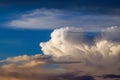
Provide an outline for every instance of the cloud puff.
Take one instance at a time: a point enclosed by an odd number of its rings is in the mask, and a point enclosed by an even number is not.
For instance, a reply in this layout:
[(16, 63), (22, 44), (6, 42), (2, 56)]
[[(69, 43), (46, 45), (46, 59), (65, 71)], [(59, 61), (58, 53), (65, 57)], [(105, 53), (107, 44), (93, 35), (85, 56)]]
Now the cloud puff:
[[(101, 31), (101, 36), (96, 36), (92, 39), (92, 43), (94, 44), (89, 44), (88, 41), (91, 41), (91, 38), (86, 38), (85, 32), (83, 31), (79, 28), (73, 28), (67, 27), (65, 28), (57, 29), (53, 31), (51, 35), (51, 39), (48, 42), (40, 43), (41, 48), (42, 46), (42, 51), (43, 51), (45, 55), (50, 55), (54, 57), (54, 60), (59, 60), (68, 61), (72, 60), (79, 61), (83, 62), (79, 65), (78, 66), (78, 70), (81, 70), (85, 72), (89, 72), (95, 74), (100, 73), (100, 74), (105, 73), (114, 73), (119, 74), (119, 70), (120, 64), (119, 65), (120, 55), (120, 38), (118, 42), (114, 41), (113, 42), (114, 36), (109, 35), (109, 38), (105, 39), (107, 38), (104, 37), (108, 36), (107, 31), (108, 31), (112, 32), (110, 33), (117, 36), (115, 37), (119, 37), (119, 34), (116, 34), (116, 31), (119, 31), (119, 27), (117, 28), (116, 26), (115, 28), (111, 27), (110, 29), (105, 30), (105, 31), (103, 34)], [(105, 33), (105, 36), (104, 35)], [(97, 73), (96, 72), (97, 70)]]
[(114, 25), (118, 25), (119, 27), (120, 23), (119, 22), (120, 18), (119, 16), (115, 16), (103, 15), (85, 14), (84, 15), (82, 11), (74, 11), (76, 10), (72, 11), (63, 10), (53, 9), (35, 9), (37, 10), (29, 11), (27, 12), (22, 14), (21, 16), (17, 16), (17, 19), (14, 19), (10, 21), (8, 21), (7, 26), (11, 28), (15, 28), (30, 29), (53, 29), (60, 28), (64, 26), (73, 26), (85, 28), (85, 30), (90, 31), (98, 31), (103, 28), (106, 27)]

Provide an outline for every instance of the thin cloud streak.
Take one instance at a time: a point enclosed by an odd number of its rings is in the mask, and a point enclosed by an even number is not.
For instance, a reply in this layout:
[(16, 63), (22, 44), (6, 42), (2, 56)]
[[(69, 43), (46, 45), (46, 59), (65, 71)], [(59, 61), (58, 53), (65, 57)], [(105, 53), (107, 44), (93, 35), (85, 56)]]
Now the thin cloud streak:
[(5, 24), (9, 28), (27, 29), (54, 29), (66, 26), (72, 26), (81, 27), (85, 29), (87, 31), (98, 31), (107, 27), (112, 26), (118, 26), (120, 25), (119, 20), (120, 20), (119, 16), (100, 15), (94, 15), (86, 14), (82, 14), (85, 12), (73, 11), (68, 11), (56, 9), (48, 9), (42, 8), (44, 9), (38, 9), (30, 11), (26, 13), (24, 13), (20, 16), (16, 16), (19, 18), (15, 19), (14, 19)]

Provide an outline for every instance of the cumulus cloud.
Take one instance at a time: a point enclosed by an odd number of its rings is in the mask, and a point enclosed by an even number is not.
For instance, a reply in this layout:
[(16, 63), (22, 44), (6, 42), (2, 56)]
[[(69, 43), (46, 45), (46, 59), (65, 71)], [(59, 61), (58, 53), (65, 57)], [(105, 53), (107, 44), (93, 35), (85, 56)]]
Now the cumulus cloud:
[[(109, 28), (105, 29), (98, 34), (97, 32), (85, 32), (83, 29), (74, 27), (68, 27), (57, 29), (54, 30), (51, 34), (51, 38), (49, 41), (45, 42), (41, 42), (40, 45), (42, 47), (43, 55), (39, 54), (38, 54), (31, 56), (26, 55), (14, 57), (10, 57), (4, 60), (0, 61), (0, 79), (5, 80), (40, 80), (38, 79), (45, 80), (101, 80), (110, 79), (109, 76), (106, 78), (107, 75), (111, 74), (116, 75), (120, 76), (120, 63), (119, 65), (120, 57), (120, 45), (119, 32), (119, 27), (114, 26)], [(117, 79), (115, 75), (115, 78), (111, 78), (113, 79)], [(113, 38), (118, 38), (116, 42), (116, 39)]]
[(98, 31), (103, 28), (106, 27), (114, 25), (120, 25), (119, 21), (120, 19), (120, 17), (118, 16), (102, 15), (86, 14), (84, 14), (80, 11), (69, 11), (54, 9), (35, 9), (37, 10), (29, 11), (18, 16), (17, 17), (17, 18), (10, 21), (8, 21), (7, 26), (10, 28), (14, 28), (31, 29), (53, 29), (60, 28), (64, 26), (71, 26), (82, 27), (86, 29), (84, 30), (94, 31)]
[[(85, 72), (89, 72), (94, 74), (100, 73), (100, 74), (105, 73), (114, 73), (119, 74), (119, 70), (120, 64), (119, 65), (120, 55), (120, 38), (118, 42), (114, 41), (114, 36), (112, 36), (108, 34), (107, 35), (107, 31), (110, 31), (111, 34), (116, 35), (116, 37), (119, 37), (119, 34), (115, 34), (119, 32), (119, 27), (112, 27), (108, 29), (106, 29), (104, 33), (102, 31), (101, 34), (102, 35), (96, 36), (92, 39), (92, 41), (93, 44), (89, 44), (88, 41), (91, 41), (89, 38), (86, 38), (85, 32), (79, 28), (73, 28), (67, 27), (65, 28), (57, 29), (52, 32), (51, 37), (51, 38), (48, 42), (40, 43), (41, 48), (42, 46), (42, 51), (43, 51), (45, 55), (49, 55), (54, 57), (54, 60), (58, 60), (71, 61), (69, 60), (81, 61), (82, 63), (78, 65), (78, 70), (81, 70)], [(105, 37), (107, 36), (109, 35), (109, 38), (106, 39)], [(97, 73), (96, 72), (97, 70)]]

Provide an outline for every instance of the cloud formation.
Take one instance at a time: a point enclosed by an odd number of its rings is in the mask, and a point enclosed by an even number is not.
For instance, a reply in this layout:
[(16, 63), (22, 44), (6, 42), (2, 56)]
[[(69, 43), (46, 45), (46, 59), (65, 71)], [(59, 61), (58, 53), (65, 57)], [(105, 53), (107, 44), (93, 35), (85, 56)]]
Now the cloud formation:
[(55, 76), (58, 76), (65, 73), (66, 71), (65, 72), (63, 68), (63, 70), (54, 66), (54, 65), (50, 67), (44, 67), (46, 66), (44, 65), (49, 66), (49, 64), (50, 60), (52, 64), (52, 62), (51, 59), (47, 56), (43, 56), (39, 54), (37, 54), (33, 56), (22, 55), (24, 56), (19, 56), (11, 58), (7, 58), (7, 59), (0, 62), (1, 63), (0, 66), (0, 79), (5, 80), (22, 80), (20, 79), (25, 80), (37, 80), (41, 79), (48, 80), (48, 76), (49, 78), (49, 80), (53, 80), (53, 78), (58, 78)]
[(7, 25), (9, 28), (13, 28), (30, 29), (55, 29), (60, 28), (64, 26), (72, 26), (81, 27), (85, 29), (87, 31), (98, 31), (106, 27), (110, 26), (115, 25), (119, 26), (120, 24), (119, 22), (120, 18), (119, 16), (102, 15), (86, 14), (81, 11), (74, 10), (72, 11), (67, 10), (53, 9), (48, 9), (42, 8), (44, 9), (38, 9), (30, 11), (29, 11), (18, 16), (17, 15), (17, 19), (14, 19), (10, 21), (8, 21)]
[(105, 39), (114, 41), (118, 41), (119, 42), (120, 41), (120, 37), (117, 35), (120, 34), (120, 27), (116, 26), (113, 26), (108, 28), (103, 30), (102, 37)]
[[(119, 70), (120, 64), (119, 65), (120, 57), (120, 39), (118, 38), (116, 37), (119, 37), (120, 28), (116, 26), (115, 26), (105, 29), (98, 34), (99, 33), (93, 32), (85, 32), (83, 29), (74, 27), (68, 27), (57, 29), (54, 30), (51, 34), (51, 38), (49, 41), (40, 43), (41, 48), (42, 46), (43, 55), (39, 54), (38, 54), (31, 56), (26, 55), (14, 57), (10, 57), (4, 60), (0, 61), (0, 79), (5, 80), (40, 80), (38, 79), (47, 80), (96, 80), (100, 80), (111, 79), (111, 75), (110, 76), (110, 77), (106, 75), (113, 74), (115, 77), (113, 75), (112, 80), (116, 79), (120, 74)], [(114, 39), (115, 38), (117, 38), (117, 41)]]
[[(52, 32), (51, 37), (51, 38), (48, 42), (40, 43), (41, 48), (42, 46), (42, 51), (43, 51), (45, 55), (49, 55), (55, 57), (54, 60), (65, 60), (63, 61), (69, 60), (67, 61), (74, 60), (80, 61), (83, 63), (79, 65), (79, 71), (81, 68), (84, 72), (88, 71), (87, 72), (95, 73), (96, 75), (96, 71), (101, 74), (104, 73), (114, 73), (118, 74), (119, 73), (119, 69), (120, 65), (119, 62), (120, 56), (119, 58), (120, 52), (120, 39), (117, 39), (117, 41), (114, 40), (115, 37), (108, 34), (109, 30), (112, 35), (116, 35), (116, 38), (119, 37), (119, 34), (115, 34), (120, 32), (120, 28), (118, 27), (112, 27), (108, 29), (107, 28), (103, 34), (101, 31), (101, 35), (97, 36), (95, 36), (92, 40), (86, 37), (85, 32), (83, 31), (79, 28), (73, 28), (67, 27), (65, 28), (57, 29)], [(89, 41), (92, 41), (92, 44), (89, 44)], [(109, 37), (106, 37), (107, 36)]]
[(88, 79), (90, 80), (94, 80), (94, 78), (92, 76), (88, 75), (78, 75), (78, 72), (73, 72), (70, 70), (65, 69), (63, 66), (64, 65), (75, 64), (70, 62), (67, 64), (62, 64), (58, 62), (53, 61), (50, 56), (37, 54), (36, 55), (30, 56), (25, 55), (21, 56), (14, 57), (8, 58), (5, 60), (0, 61), (0, 79), (5, 80), (9, 80), (7, 79), (12, 80), (65, 80), (63, 79), (70, 80), (80, 80), (78, 79), (84, 80)]

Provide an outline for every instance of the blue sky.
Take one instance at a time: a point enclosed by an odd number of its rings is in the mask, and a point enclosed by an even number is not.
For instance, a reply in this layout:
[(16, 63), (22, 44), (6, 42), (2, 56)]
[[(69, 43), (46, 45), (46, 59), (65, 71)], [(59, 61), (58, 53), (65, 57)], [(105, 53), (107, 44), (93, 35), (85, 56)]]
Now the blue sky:
[(120, 24), (120, 14), (119, 16), (120, 10), (120, 4), (119, 6), (120, 1), (118, 0), (70, 0), (22, 0), (1, 0), (0, 3), (0, 59), (6, 58), (6, 57), (10, 56), (14, 56), (19, 55), (26, 54), (30, 55), (38, 53), (42, 53), (39, 46), (39, 43), (42, 42), (48, 41), (50, 38), (50, 34), (54, 29), (68, 26), (77, 27), (83, 28), (85, 31), (89, 31), (89, 32), (93, 31), (97, 31), (97, 32), (105, 28), (113, 26), (119, 26)]
[(35, 30), (24, 30), (8, 29), (0, 29), (0, 55), (1, 55), (0, 57), (1, 59), (6, 58), (9, 56), (11, 57), (14, 56), (27, 54), (28, 55), (32, 55), (38, 53), (42, 53), (39, 46), (39, 43), (42, 42), (46, 41), (50, 39), (50, 32), (51, 34), (52, 30), (41, 30), (35, 31), (37, 30), (33, 31)]

